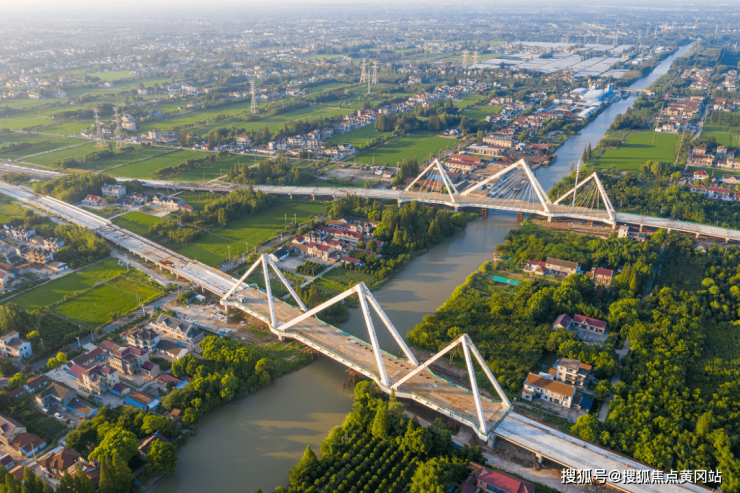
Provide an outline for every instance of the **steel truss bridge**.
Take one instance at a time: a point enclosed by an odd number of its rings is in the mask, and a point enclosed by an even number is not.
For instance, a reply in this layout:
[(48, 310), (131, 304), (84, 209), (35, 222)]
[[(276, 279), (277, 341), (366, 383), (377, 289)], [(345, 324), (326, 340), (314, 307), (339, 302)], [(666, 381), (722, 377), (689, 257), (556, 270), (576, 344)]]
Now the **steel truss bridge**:
[[(536, 454), (539, 459), (547, 458), (566, 467), (585, 470), (650, 471), (649, 466), (559, 431), (515, 412), (494, 376), (468, 336), (464, 333), (444, 349), (423, 363), (418, 361), (366, 286), (361, 283), (311, 310), (303, 304), (275, 264), (265, 254), (239, 279), (190, 259), (120, 227), (85, 210), (34, 192), (27, 188), (0, 182), (0, 193), (90, 230), (110, 242), (219, 296), (225, 309), (238, 309), (263, 321), (280, 340), (292, 339), (301, 342), (372, 380), (386, 393), (395, 392), (398, 397), (411, 399), (471, 428), (478, 437), (492, 444), (498, 436)], [(320, 320), (316, 315), (322, 310), (355, 294), (359, 299), (370, 343), (366, 342)], [(433, 363), (457, 347), (462, 347), (471, 389), (458, 385), (436, 375), (430, 367)], [(620, 484), (611, 484), (622, 491), (651, 493), (701, 491), (708, 490), (692, 484)], [(398, 357), (381, 350), (371, 315), (371, 309), (377, 313), (402, 350), (404, 357)], [(272, 271), (278, 282), (283, 283), (293, 297), (295, 306), (272, 297)], [(494, 399), (481, 395), (475, 373), (476, 362), (496, 392)], [(261, 269), (265, 282), (265, 289), (245, 283), (249, 275)]]
[[(487, 209), (539, 215), (550, 221), (554, 219), (568, 219), (608, 224), (615, 228), (619, 224), (638, 226), (642, 232), (643, 227), (688, 233), (693, 235), (740, 242), (740, 230), (657, 217), (617, 212), (609, 199), (597, 174), (593, 173), (559, 198), (553, 203), (523, 159), (518, 162), (461, 191), (456, 188), (439, 162), (435, 160), (404, 190), (253, 185), (254, 189), (267, 193), (291, 197), (330, 198), (334, 199), (352, 195), (365, 198), (396, 200), (399, 204), (414, 201), (445, 206), (457, 210), (461, 208)], [(142, 183), (147, 187), (177, 191), (205, 191), (215, 193), (228, 193), (234, 190), (247, 189), (251, 185), (238, 185), (219, 183), (194, 183), (148, 180)]]

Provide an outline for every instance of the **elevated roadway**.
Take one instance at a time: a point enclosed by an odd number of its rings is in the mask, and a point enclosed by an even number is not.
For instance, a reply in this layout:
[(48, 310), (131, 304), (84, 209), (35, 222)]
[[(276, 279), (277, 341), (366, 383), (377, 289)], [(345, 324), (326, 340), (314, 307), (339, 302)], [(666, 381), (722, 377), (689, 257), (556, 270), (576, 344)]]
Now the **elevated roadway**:
[[(90, 230), (113, 243), (222, 297), (236, 290), (236, 301), (233, 306), (267, 323), (284, 337), (300, 341), (378, 383), (385, 391), (389, 391), (378, 372), (378, 358), (373, 345), (344, 332), (314, 317), (297, 320), (306, 315), (299, 309), (274, 298), (270, 299), (265, 291), (245, 284), (220, 271), (201, 264), (120, 227), (87, 211), (52, 198), (38, 194), (26, 188), (0, 182), (0, 193)], [(477, 411), (473, 392), (437, 376), (424, 364), (417, 367), (410, 361), (381, 351), (380, 356), (389, 382), (396, 390), (398, 396), (414, 400), (471, 427), (480, 438), (491, 440), (497, 436), (569, 468), (597, 470), (646, 470), (651, 469), (633, 460), (564, 433), (512, 411), (504, 402), (481, 398), (481, 409), (486, 426), (483, 431), (477, 423)], [(623, 491), (645, 493), (668, 492), (674, 493), (708, 491), (700, 486), (688, 484), (660, 485), (619, 483), (611, 485)], [(270, 304), (275, 308), (276, 324), (270, 320)], [(288, 330), (281, 331), (282, 325), (289, 326)]]

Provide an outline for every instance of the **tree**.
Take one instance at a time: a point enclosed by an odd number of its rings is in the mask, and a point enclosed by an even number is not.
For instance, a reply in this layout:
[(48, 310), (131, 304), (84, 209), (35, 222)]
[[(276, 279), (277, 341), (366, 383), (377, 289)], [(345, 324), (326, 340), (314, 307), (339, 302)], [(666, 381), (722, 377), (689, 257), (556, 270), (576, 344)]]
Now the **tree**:
[(412, 493), (445, 493), (449, 484), (452, 480), (450, 463), (445, 459), (441, 459), (436, 457), (420, 464), (414, 473), (409, 491)]
[(9, 379), (7, 387), (8, 390), (12, 390), (23, 386), (28, 380), (28, 376), (22, 373), (17, 373)]
[(377, 408), (371, 431), (373, 435), (380, 440), (384, 440), (388, 438), (388, 409), (386, 403), (381, 403)]
[(114, 451), (111, 456), (103, 455), (100, 459), (100, 470), (99, 493), (130, 493), (134, 492), (133, 477), (125, 461)]
[(291, 485), (299, 485), (303, 483), (305, 479), (309, 476), (311, 472), (319, 463), (318, 458), (309, 445), (308, 444), (300, 462), (289, 471), (288, 477)]
[(68, 471), (65, 471), (62, 477), (59, 482), (59, 485), (56, 490), (56, 493), (77, 493), (75, 479), (70, 475)]
[(165, 417), (152, 414), (148, 414), (144, 417), (141, 429), (145, 434), (151, 434), (158, 432), (167, 438), (175, 438), (179, 433), (177, 426), (169, 419)]
[(88, 477), (82, 469), (78, 467), (74, 478), (75, 482), (75, 493), (96, 493), (96, 488)]
[(138, 452), (138, 438), (131, 432), (117, 427), (109, 430), (105, 435), (103, 439), (90, 455), (91, 458), (96, 458), (100, 460), (103, 456), (111, 457), (115, 454), (126, 462), (135, 456)]
[(611, 393), (612, 387), (608, 380), (601, 380), (597, 385), (594, 394), (596, 400), (602, 402), (608, 398)]
[(571, 427), (571, 432), (585, 440), (595, 443), (599, 443), (599, 438), (601, 431), (601, 424), (595, 416), (589, 414), (578, 418), (576, 424)]
[(151, 445), (147, 454), (147, 462), (146, 466), (148, 471), (153, 474), (167, 474), (172, 472), (176, 469), (177, 461), (177, 453), (176, 448), (172, 443), (156, 440)]

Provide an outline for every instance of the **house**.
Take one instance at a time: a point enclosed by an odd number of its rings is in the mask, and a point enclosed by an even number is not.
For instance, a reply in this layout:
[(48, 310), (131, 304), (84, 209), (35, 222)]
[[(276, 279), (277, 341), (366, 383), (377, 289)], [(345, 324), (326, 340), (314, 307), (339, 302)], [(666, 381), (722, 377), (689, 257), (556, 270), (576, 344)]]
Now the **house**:
[(7, 417), (0, 415), (0, 442), (9, 446), (19, 433), (24, 433), (27, 431), (25, 426), (12, 418)]
[(606, 322), (596, 319), (577, 314), (573, 316), (571, 328), (586, 330), (595, 333), (600, 334), (604, 334), (606, 330), (607, 324)]
[(15, 461), (11, 455), (10, 454), (6, 454), (1, 456), (0, 457), (0, 466), (4, 467), (7, 471), (14, 467), (15, 463)]
[(94, 206), (102, 206), (104, 203), (104, 199), (101, 197), (94, 195), (87, 195), (87, 197), (82, 201), (83, 205)]
[(37, 461), (43, 472), (50, 478), (59, 479), (71, 468), (76, 468), (77, 463), (80, 461), (81, 455), (73, 449), (62, 448), (52, 453), (48, 453)]
[(734, 175), (729, 175), (725, 174), (724, 176), (723, 174), (722, 180), (723, 184), (728, 185), (740, 185), (740, 176)]
[(151, 397), (144, 393), (139, 391), (133, 391), (128, 395), (124, 401), (125, 403), (141, 409), (155, 409), (159, 404), (159, 399)]
[(44, 238), (42, 246), (45, 248), (54, 252), (58, 251), (59, 249), (65, 245), (63, 240), (57, 236), (52, 238)]
[(248, 135), (238, 135), (236, 139), (236, 143), (239, 145), (245, 146), (250, 145), (251, 141), (251, 140)]
[(92, 394), (99, 395), (109, 390), (114, 386), (120, 383), (118, 371), (110, 366), (102, 366), (96, 365), (82, 372), (80, 382), (80, 386)]
[(171, 411), (166, 414), (166, 418), (167, 417), (174, 423), (178, 426), (182, 426), (184, 423), (182, 419), (182, 416), (183, 412), (181, 409), (177, 408), (173, 408)]
[(126, 197), (126, 187), (122, 185), (115, 184), (115, 185), (108, 184), (104, 184), (101, 190), (104, 197), (122, 198)]
[(106, 354), (111, 355), (118, 353), (125, 348), (118, 345), (113, 342), (108, 340), (103, 340), (98, 347), (106, 353)]
[(39, 390), (46, 385), (52, 381), (45, 375), (40, 375), (42, 376), (37, 376), (29, 379), (23, 387), (29, 393), (34, 393)]
[(42, 438), (35, 434), (31, 433), (19, 433), (14, 439), (10, 445), (16, 450), (23, 454), (28, 458), (32, 457), (46, 447), (47, 443)]
[(189, 352), (188, 349), (172, 341), (168, 340), (161, 340), (156, 349), (162, 352), (164, 356), (171, 360), (176, 361), (185, 356)]
[(159, 380), (166, 384), (165, 385), (169, 384), (173, 384), (174, 388), (180, 389), (184, 388), (187, 384), (187, 380), (181, 380), (169, 374), (165, 373), (162, 373), (157, 376), (158, 381)]
[(710, 176), (709, 175), (706, 171), (702, 170), (698, 170), (693, 173), (693, 179), (696, 180), (702, 180), (706, 179)]
[(482, 142), (488, 144), (499, 146), (506, 148), (512, 148), (514, 145), (514, 141), (511, 139), (506, 137), (492, 136), (483, 137)]
[(579, 267), (578, 263), (548, 257), (546, 261), (546, 274), (565, 277), (577, 273)]
[(159, 375), (160, 371), (160, 367), (156, 364), (151, 361), (144, 361), (141, 367), (141, 372), (153, 378)]
[(3, 269), (0, 269), (0, 287), (4, 288), (5, 287), (9, 285), (15, 278), (15, 275), (11, 272), (7, 271)]
[(111, 366), (120, 372), (129, 375), (139, 373), (139, 372), (144, 361), (148, 360), (148, 352), (135, 347), (126, 347), (117, 353), (110, 356), (109, 362)]
[(270, 258), (275, 262), (278, 262), (287, 258), (289, 254), (289, 250), (285, 247), (281, 247), (281, 248), (270, 254)]
[(312, 256), (328, 260), (330, 255), (333, 251), (332, 247), (320, 244), (314, 243), (309, 243), (307, 247), (307, 253)]
[(554, 365), (555, 373), (555, 378), (557, 381), (581, 387), (584, 386), (589, 376), (593, 366), (582, 363), (577, 359), (559, 358)]
[(535, 489), (534, 485), (515, 477), (505, 473), (487, 468), (478, 464), (470, 462), (469, 466), (472, 470), (470, 476), (464, 481), (459, 490), (459, 493), (476, 493), (476, 491), (502, 493), (534, 493)]
[(124, 384), (120, 383), (118, 383), (110, 389), (110, 392), (115, 395), (120, 396), (124, 396), (128, 394), (131, 390), (131, 388)]
[(547, 266), (546, 262), (534, 261), (530, 260), (524, 268), (523, 272), (533, 275), (545, 275), (546, 270)]
[(524, 387), (522, 393), (522, 398), (531, 401), (536, 398), (555, 403), (567, 408), (571, 407), (573, 398), (575, 395), (575, 386), (557, 381), (550, 377), (543, 376), (529, 373), (524, 383)]
[(98, 410), (97, 408), (79, 399), (74, 399), (67, 404), (66, 408), (71, 411), (86, 419), (91, 417), (97, 414)]
[(552, 326), (553, 329), (563, 329), (568, 330), (572, 322), (571, 317), (566, 314), (562, 314), (556, 319)]
[(30, 342), (19, 337), (18, 332), (13, 332), (6, 334), (0, 338), (0, 353), (6, 357), (19, 359), (22, 360), (33, 355), (32, 347)]
[(148, 351), (153, 349), (160, 341), (160, 336), (156, 331), (146, 328), (134, 328), (123, 334), (124, 337), (129, 345)]
[(41, 407), (48, 408), (55, 404), (64, 407), (70, 402), (78, 396), (75, 390), (62, 383), (56, 382), (52, 382), (48, 387), (35, 396), (35, 403)]
[(167, 439), (157, 431), (153, 434), (140, 440), (139, 439), (139, 443), (138, 450), (141, 456), (145, 458), (152, 444), (157, 441), (163, 442), (167, 443)]
[(356, 266), (360, 268), (364, 267), (364, 263), (362, 260), (355, 258), (347, 256), (342, 256), (341, 258), (341, 262), (347, 264)]
[(603, 286), (609, 288), (614, 277), (614, 272), (611, 270), (597, 267), (593, 267), (586, 275), (593, 280), (596, 286)]
[(20, 226), (15, 228), (11, 228), (9, 231), (11, 236), (15, 239), (21, 241), (25, 241), (29, 240), (32, 236), (36, 235), (35, 229), (31, 227)]
[(196, 328), (191, 324), (179, 320), (163, 314), (150, 325), (155, 329), (160, 330), (169, 336), (195, 344), (201, 341), (204, 337), (204, 332)]
[[(647, 236), (636, 228), (631, 227), (626, 225), (620, 225), (617, 236), (618, 238), (622, 238), (626, 237), (632, 240), (645, 241)], [(700, 184), (699, 186), (703, 188)]]
[(47, 267), (56, 273), (66, 270), (69, 268), (68, 264), (58, 261), (48, 262)]

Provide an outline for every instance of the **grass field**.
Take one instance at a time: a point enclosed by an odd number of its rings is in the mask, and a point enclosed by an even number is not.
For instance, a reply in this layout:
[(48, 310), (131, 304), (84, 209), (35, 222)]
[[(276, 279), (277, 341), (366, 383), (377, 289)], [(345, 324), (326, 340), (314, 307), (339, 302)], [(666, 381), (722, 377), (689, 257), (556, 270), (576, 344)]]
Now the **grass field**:
[(466, 108), (483, 100), (488, 98), (488, 96), (477, 94), (469, 94), (461, 97), (462, 101), (454, 101), (453, 104), (462, 110)]
[(703, 127), (701, 137), (715, 137), (717, 145), (732, 146), (736, 146), (740, 145), (740, 127), (720, 125), (706, 124)]
[(77, 167), (80, 169), (95, 171), (105, 170), (117, 166), (123, 165), (137, 161), (146, 160), (158, 156), (162, 156), (173, 151), (163, 148), (149, 148), (139, 147), (134, 152), (124, 153), (114, 150), (114, 156), (88, 163), (82, 163)]
[(94, 142), (88, 142), (88, 143), (74, 147), (36, 156), (25, 158), (23, 161), (44, 166), (49, 166), (56, 161), (71, 158), (79, 160), (88, 153), (93, 152), (96, 148)]
[(65, 296), (70, 296), (77, 292), (88, 289), (98, 283), (103, 282), (119, 275), (126, 271), (125, 267), (119, 266), (116, 260), (108, 259), (74, 273), (70, 274), (20, 295), (9, 300), (31, 311), (39, 309), (62, 301)]
[(339, 267), (333, 269), (323, 276), (314, 281), (318, 288), (325, 292), (325, 294), (338, 294), (363, 281), (367, 286), (371, 287), (380, 280), (374, 276), (357, 271), (350, 270)]
[(387, 137), (391, 135), (391, 132), (380, 132), (375, 130), (374, 125), (366, 125), (366, 126), (332, 138), (333, 141), (339, 143), (348, 143), (357, 148), (361, 145), (369, 141), (379, 137)]
[(115, 224), (136, 234), (145, 235), (150, 227), (159, 223), (163, 219), (136, 211), (133, 211), (113, 219)]
[(210, 266), (216, 266), (228, 259), (228, 247), (231, 247), (232, 258), (244, 253), (248, 241), (250, 250), (254, 247), (263, 244), (279, 230), (284, 228), (286, 214), (290, 219), (295, 214), (299, 223), (307, 221), (311, 215), (317, 215), (323, 212), (324, 204), (320, 202), (312, 203), (288, 202), (252, 216), (245, 217), (194, 242), (175, 248), (178, 252), (190, 258), (198, 260)]
[(16, 204), (14, 203), (12, 199), (6, 196), (2, 196), (0, 199), (0, 221), (4, 223), (4, 222), (8, 222), (11, 218), (23, 217), (25, 210)]
[(30, 116), (26, 116), (4, 121), (0, 121), (0, 129), (21, 130), (42, 126), (53, 122), (55, 121), (48, 118), (28, 115)]
[(705, 171), (709, 174), (710, 178), (712, 177), (721, 178), (723, 174), (731, 175), (740, 176), (740, 172), (738, 171), (727, 170), (716, 168), (699, 167), (695, 166), (688, 166), (688, 172), (693, 173), (696, 171), (701, 170)]
[(661, 133), (650, 131), (631, 133), (619, 149), (607, 149), (601, 158), (596, 162), (595, 167), (600, 168), (612, 168), (618, 170), (637, 170), (649, 160), (659, 161), (671, 163), (675, 162), (675, 150), (678, 136), (674, 134)]
[(154, 173), (158, 170), (167, 167), (176, 166), (190, 159), (200, 159), (208, 156), (208, 153), (193, 151), (183, 150), (179, 150), (175, 152), (158, 156), (142, 161), (119, 167), (111, 170), (109, 174), (116, 176), (127, 177), (139, 179), (152, 178)]
[(492, 106), (484, 105), (482, 106), (475, 107), (465, 111), (462, 113), (466, 118), (475, 120), (484, 121), (486, 117), (494, 114), (498, 114), (501, 110), (503, 106)]
[(146, 275), (138, 271), (133, 271), (127, 277), (115, 279), (111, 282), (99, 285), (82, 295), (55, 307), (54, 311), (68, 317), (79, 321), (85, 326), (93, 328), (106, 324), (119, 317), (132, 311), (138, 307), (137, 295), (142, 304), (158, 298), (164, 294), (164, 290), (144, 282)]
[(435, 134), (426, 132), (415, 132), (381, 146), (369, 150), (361, 154), (356, 156), (356, 162), (364, 164), (372, 164), (374, 159), (375, 164), (390, 165), (394, 165), (398, 162), (411, 158), (416, 157), (420, 162), (429, 157), (430, 152), (435, 154), (443, 150), (447, 147), (457, 144), (457, 140), (439, 137)]
[[(39, 136), (32, 134), (13, 134), (16, 135), (21, 135), (28, 138), (15, 140), (14, 144), (20, 142), (32, 144), (34, 146), (14, 151), (2, 152), (0, 149), (0, 156), (7, 158), (17, 158), (70, 146), (83, 143), (84, 141), (77, 139), (73, 139), (48, 136)], [(11, 143), (3, 141), (0, 136), (0, 146)], [(46, 145), (41, 142), (48, 142)], [(44, 137), (42, 138), (35, 138), (37, 137)]]

